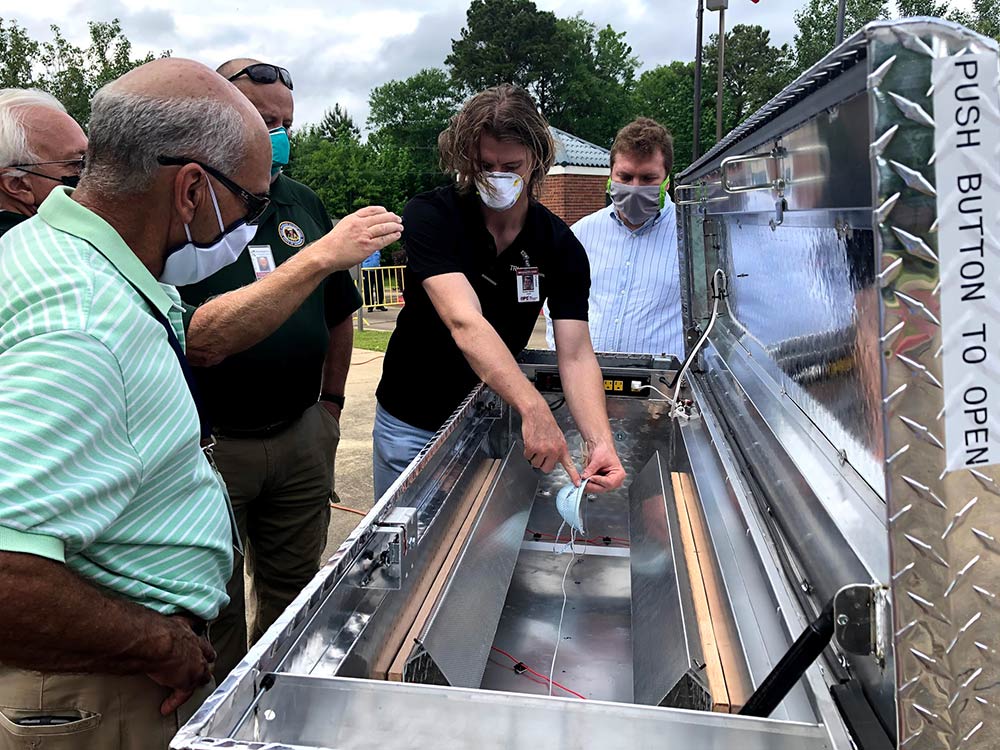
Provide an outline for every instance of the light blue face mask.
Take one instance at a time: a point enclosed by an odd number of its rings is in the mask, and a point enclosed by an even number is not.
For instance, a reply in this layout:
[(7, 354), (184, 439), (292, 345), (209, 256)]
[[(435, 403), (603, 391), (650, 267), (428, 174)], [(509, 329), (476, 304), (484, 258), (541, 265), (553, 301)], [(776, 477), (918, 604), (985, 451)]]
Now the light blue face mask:
[(586, 534), (583, 510), (583, 503), (586, 485), (589, 480), (583, 480), (580, 486), (576, 487), (571, 483), (564, 486), (557, 493), (555, 504), (558, 511), (563, 520), (567, 524), (580, 535)]
[(276, 175), (282, 168), (288, 164), (290, 155), (290, 143), (287, 130), (283, 127), (278, 127), (269, 131), (272, 151), (272, 157), (271, 176)]

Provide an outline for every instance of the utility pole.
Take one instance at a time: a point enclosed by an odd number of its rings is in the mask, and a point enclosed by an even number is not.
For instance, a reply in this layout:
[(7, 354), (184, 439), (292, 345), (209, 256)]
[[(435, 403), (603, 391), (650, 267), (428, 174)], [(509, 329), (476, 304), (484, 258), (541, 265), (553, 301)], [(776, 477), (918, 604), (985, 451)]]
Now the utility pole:
[(697, 161), (700, 154), (701, 110), (702, 66), (703, 28), (704, 6), (704, 0), (698, 0), (697, 17), (697, 33), (695, 62), (694, 95), (693, 149), (692, 154), (692, 162)]
[(846, 4), (846, 0), (838, 0), (838, 10), (836, 32), (836, 46), (842, 43), (844, 38), (845, 26)]
[(728, 0), (707, 0), (707, 9), (711, 11), (719, 11), (718, 52), (718, 67), (716, 113), (716, 143), (722, 140), (722, 128), (724, 65), (725, 35), (725, 11), (728, 6)]
[(723, 92), (725, 48), (725, 7), (723, 6), (719, 11), (718, 57), (718, 72), (717, 91), (716, 114), (716, 143), (721, 142), (723, 131)]

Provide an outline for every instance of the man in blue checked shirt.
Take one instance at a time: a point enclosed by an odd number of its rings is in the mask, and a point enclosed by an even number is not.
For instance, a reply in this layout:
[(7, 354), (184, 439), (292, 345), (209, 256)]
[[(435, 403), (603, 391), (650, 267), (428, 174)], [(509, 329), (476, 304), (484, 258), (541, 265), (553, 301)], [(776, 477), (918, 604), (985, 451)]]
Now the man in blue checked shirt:
[[(382, 311), (388, 310), (384, 305), (384, 290), (383, 281), (380, 271), (363, 271), (363, 292), (364, 302), (367, 306), (367, 311), (371, 312), (375, 309)], [(375, 251), (361, 263), (362, 269), (371, 269), (381, 267), (381, 251)]]
[[(665, 128), (650, 118), (639, 118), (618, 131), (611, 150), (611, 176), (607, 187), (613, 204), (587, 216), (573, 225), (572, 230), (586, 250), (591, 267), (590, 314), (589, 325), (595, 351), (606, 352), (684, 355), (675, 208), (667, 192), (667, 180), (673, 164), (672, 138)], [(548, 344), (553, 347), (552, 325), (546, 309)]]

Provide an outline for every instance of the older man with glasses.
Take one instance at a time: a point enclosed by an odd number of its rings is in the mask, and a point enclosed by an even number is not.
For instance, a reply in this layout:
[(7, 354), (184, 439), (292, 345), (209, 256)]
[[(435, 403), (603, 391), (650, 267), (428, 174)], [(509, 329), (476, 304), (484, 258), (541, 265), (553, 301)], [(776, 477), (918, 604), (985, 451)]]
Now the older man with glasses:
[[(271, 202), (269, 138), (257, 112), (235, 87), (198, 62), (171, 58), (147, 63), (100, 90), (94, 98), (86, 165), (77, 190), (57, 186), (35, 215), (0, 239), (0, 589), (0, 750), (31, 747), (162, 750), (208, 692), (215, 654), (207, 638), (207, 624), (225, 607), (237, 533), (223, 483), (211, 458), (211, 424), (184, 353), (181, 299), (174, 285), (199, 281), (239, 257)], [(383, 221), (379, 230), (358, 221), (349, 234), (322, 237), (290, 262), (273, 284), (316, 286), (334, 269), (349, 267), (396, 234), (399, 222)], [(270, 285), (260, 282), (204, 306), (238, 307), (246, 320), (273, 315)]]
[(100, 90), (94, 98), (87, 165), (75, 192), (58, 184), (34, 215), (0, 239), (0, 592), (0, 749), (34, 747), (134, 750), (162, 748), (200, 701), (192, 696), (210, 681), (213, 655), (205, 627), (225, 603), (235, 535), (222, 483), (201, 445), (209, 441), (184, 357), (180, 298), (169, 280), (224, 264), (231, 244), (247, 233), (247, 221), (268, 197), (267, 130), (240, 93), (201, 64), (171, 58), (144, 65)]
[(36, 213), (38, 208), (51, 191), (60, 184), (74, 188), (79, 178), (88, 139), (80, 126), (66, 111), (62, 104), (49, 94), (37, 89), (0, 89), (0, 235)]
[[(214, 673), (221, 680), (317, 572), (327, 536), (340, 417), (353, 342), (352, 315), (362, 302), (346, 269), (401, 236), (400, 218), (380, 207), (367, 207), (341, 220), (335, 228), (317, 194), (284, 174), (294, 109), (291, 75), (284, 68), (250, 59), (226, 62), (217, 71), (248, 97), (271, 136), (271, 206), (260, 215), (256, 231), (233, 263), (200, 282), (179, 289), (188, 311), (188, 349), (198, 383), (211, 416), (217, 442), (213, 454), (228, 486), (245, 551), (245, 561), (238, 555), (228, 590), (232, 602), (211, 626), (213, 644), (220, 654)], [(343, 250), (336, 258), (351, 259), (349, 264), (314, 263), (317, 246)], [(248, 638), (244, 567), (252, 582), (252, 619)]]

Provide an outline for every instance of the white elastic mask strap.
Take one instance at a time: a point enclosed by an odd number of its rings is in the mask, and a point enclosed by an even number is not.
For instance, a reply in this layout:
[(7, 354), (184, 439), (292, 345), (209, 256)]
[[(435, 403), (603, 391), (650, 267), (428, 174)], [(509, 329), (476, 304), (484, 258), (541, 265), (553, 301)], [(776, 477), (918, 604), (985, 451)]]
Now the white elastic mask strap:
[(207, 182), (213, 204), (219, 225), (220, 232), (225, 233), (225, 225), (224, 225), (216, 194), (210, 180)]
[[(220, 228), (220, 232), (225, 233), (225, 226), (223, 222), (216, 194), (206, 174), (206, 180), (217, 218)], [(185, 223), (184, 227), (187, 241), (193, 244), (193, 239), (191, 234), (189, 225)]]

